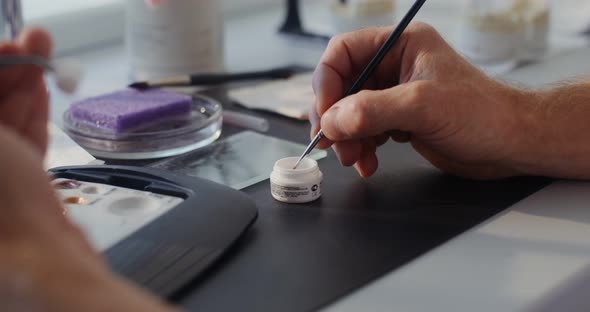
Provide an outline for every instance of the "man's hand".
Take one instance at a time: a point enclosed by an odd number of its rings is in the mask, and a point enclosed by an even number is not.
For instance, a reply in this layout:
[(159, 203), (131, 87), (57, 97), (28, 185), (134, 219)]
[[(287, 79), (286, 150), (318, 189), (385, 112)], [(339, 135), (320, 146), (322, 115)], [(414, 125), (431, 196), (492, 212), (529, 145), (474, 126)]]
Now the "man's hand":
[(324, 148), (332, 145), (343, 165), (354, 165), (361, 176), (368, 177), (377, 170), (376, 148), (392, 138), (398, 142), (410, 142), (419, 153), (440, 169), (457, 175), (482, 179), (497, 178), (519, 174), (509, 162), (514, 156), (519, 124), (517, 111), (519, 101), (525, 96), (524, 92), (510, 88), (490, 79), (468, 63), (449, 46), (432, 27), (420, 23), (412, 23), (396, 45), (385, 58), (365, 86), (366, 90), (345, 98), (341, 98), (390, 33), (391, 28), (373, 28), (337, 36), (330, 43), (315, 71), (313, 84), (316, 96), (311, 110), (312, 136), (316, 134), (321, 126), (327, 139), (320, 142), (319, 147)]
[(168, 311), (172, 310), (156, 298), (127, 283), (111, 273), (105, 262), (92, 248), (78, 227), (69, 222), (63, 214), (63, 208), (52, 188), (42, 167), (42, 157), (14, 132), (0, 124), (0, 145), (2, 149), (0, 156), (0, 170), (3, 178), (0, 182), (0, 256), (0, 311)]
[[(56, 195), (42, 166), (43, 156), (47, 144), (48, 98), (41, 71), (37, 66), (20, 65), (9, 68), (0, 69), (0, 170), (2, 177), (0, 185), (0, 311), (170, 311), (170, 307), (111, 273), (105, 262), (91, 246), (79, 228), (73, 224), (64, 216), (62, 204)], [(51, 42), (46, 32), (36, 29), (24, 32), (15, 43), (0, 43), (0, 55), (18, 55), (33, 54), (45, 57), (50, 56)]]
[[(48, 94), (43, 79), (43, 70), (33, 65), (19, 65), (14, 67), (0, 69), (0, 125), (15, 132), (29, 143), (33, 145), (36, 151), (44, 155), (47, 145)], [(36, 55), (49, 58), (51, 49), (51, 41), (47, 33), (40, 29), (31, 29), (22, 33), (15, 42), (0, 43), (0, 55)]]

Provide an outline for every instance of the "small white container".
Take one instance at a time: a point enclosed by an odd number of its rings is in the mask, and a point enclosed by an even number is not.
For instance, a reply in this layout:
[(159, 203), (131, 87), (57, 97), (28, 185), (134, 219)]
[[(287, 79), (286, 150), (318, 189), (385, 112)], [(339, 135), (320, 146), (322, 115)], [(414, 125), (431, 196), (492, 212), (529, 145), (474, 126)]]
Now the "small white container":
[(271, 188), (272, 195), (276, 200), (287, 203), (305, 203), (313, 201), (317, 199), (321, 196), (321, 186), (323, 175), (319, 168), (318, 163), (314, 160), (310, 158), (304, 158), (297, 169), (292, 169), (299, 157), (289, 157), (277, 161), (274, 166), (273, 171), (270, 176)]

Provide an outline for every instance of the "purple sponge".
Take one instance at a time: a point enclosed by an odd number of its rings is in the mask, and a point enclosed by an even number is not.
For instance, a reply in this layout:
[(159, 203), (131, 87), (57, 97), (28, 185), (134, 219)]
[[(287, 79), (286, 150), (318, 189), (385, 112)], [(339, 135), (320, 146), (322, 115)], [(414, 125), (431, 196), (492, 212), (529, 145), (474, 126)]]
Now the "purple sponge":
[(103, 129), (111, 130), (118, 133), (143, 127), (149, 125), (156, 124), (161, 121), (188, 116), (192, 108), (192, 99), (190, 96), (157, 89), (141, 90), (128, 89), (82, 100), (73, 104), (70, 109), (70, 116), (74, 121), (87, 123)]

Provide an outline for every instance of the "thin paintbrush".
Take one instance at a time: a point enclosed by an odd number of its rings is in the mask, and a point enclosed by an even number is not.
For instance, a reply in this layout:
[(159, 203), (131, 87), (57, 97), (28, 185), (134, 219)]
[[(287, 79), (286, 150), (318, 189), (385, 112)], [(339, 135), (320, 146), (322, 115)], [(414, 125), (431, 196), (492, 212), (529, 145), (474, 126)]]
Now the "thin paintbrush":
[(7, 68), (18, 65), (34, 65), (46, 71), (54, 73), (56, 83), (59, 89), (67, 93), (72, 93), (76, 90), (81, 78), (81, 71), (80, 67), (77, 63), (70, 61), (63, 61), (55, 62), (43, 57), (34, 55), (2, 55), (0, 58), (0, 68)]
[[(359, 92), (370, 76), (381, 62), (387, 53), (388, 53), (398, 40), (401, 35), (426, 1), (427, 0), (417, 0), (413, 5), (408, 12), (389, 36), (380, 48), (376, 54), (348, 91), (344, 94), (343, 98), (356, 93)], [(313, 139), (294, 166), (293, 169), (297, 168), (302, 160), (310, 153), (324, 136), (323, 131), (320, 129), (316, 136)]]
[(298, 71), (291, 66), (287, 67), (261, 71), (238, 73), (201, 74), (181, 75), (160, 79), (133, 83), (128, 86), (132, 88), (141, 89), (163, 87), (190, 86), (216, 85), (224, 83), (253, 80), (266, 79), (285, 79), (290, 77)]

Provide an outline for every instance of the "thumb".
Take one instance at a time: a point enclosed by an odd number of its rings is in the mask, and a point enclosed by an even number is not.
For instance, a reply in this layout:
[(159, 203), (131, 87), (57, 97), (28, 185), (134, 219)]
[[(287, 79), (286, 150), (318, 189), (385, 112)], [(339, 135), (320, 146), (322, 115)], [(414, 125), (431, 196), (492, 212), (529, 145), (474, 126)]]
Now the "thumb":
[(436, 105), (429, 105), (436, 96), (436, 89), (432, 87), (433, 83), (428, 81), (418, 81), (404, 84), (385, 90), (365, 90), (345, 98), (335, 104), (322, 115), (321, 124), (325, 136), (334, 141), (341, 141), (365, 138), (385, 133), (394, 130), (400, 130), (406, 132), (418, 132), (432, 126), (427, 124), (428, 120), (435, 121), (430, 118), (433, 109), (436, 109)]
[(19, 36), (16, 42), (24, 49), (26, 54), (30, 54), (40, 56), (47, 58), (51, 57), (52, 42), (49, 34), (44, 30), (40, 28), (31, 28), (23, 31)]

